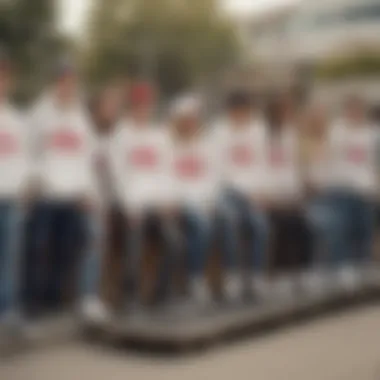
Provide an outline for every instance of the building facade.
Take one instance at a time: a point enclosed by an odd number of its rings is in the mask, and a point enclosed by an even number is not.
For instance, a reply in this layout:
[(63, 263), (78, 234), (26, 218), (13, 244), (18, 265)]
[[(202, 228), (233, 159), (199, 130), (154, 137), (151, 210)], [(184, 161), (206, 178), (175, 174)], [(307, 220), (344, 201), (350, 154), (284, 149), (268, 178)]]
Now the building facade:
[[(255, 68), (255, 72), (263, 72), (256, 77), (261, 78), (269, 77), (280, 87), (291, 81), (302, 87), (309, 84), (315, 66), (327, 61), (348, 56), (354, 56), (364, 51), (368, 53), (380, 55), (380, 0), (304, 0), (299, 2), (258, 17), (245, 18), (245, 22), (241, 23), (246, 48), (248, 52), (248, 59)], [(380, 80), (367, 80), (363, 78), (356, 78), (350, 83), (336, 83), (335, 87), (330, 83), (322, 89), (313, 84), (313, 90), (319, 94), (332, 93), (338, 97), (352, 89), (380, 102)]]

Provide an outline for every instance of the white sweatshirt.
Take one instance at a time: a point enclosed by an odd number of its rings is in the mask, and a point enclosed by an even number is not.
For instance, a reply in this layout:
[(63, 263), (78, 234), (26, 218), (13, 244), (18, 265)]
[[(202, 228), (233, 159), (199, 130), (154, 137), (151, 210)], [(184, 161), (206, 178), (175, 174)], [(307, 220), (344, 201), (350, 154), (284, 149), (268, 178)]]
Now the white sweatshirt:
[(35, 161), (34, 175), (39, 181), (43, 195), (48, 199), (59, 200), (73, 200), (85, 197), (96, 197), (97, 191), (97, 185), (94, 168), (94, 155), (97, 145), (95, 135), (86, 112), (85, 107), (78, 104), (67, 109), (60, 109), (55, 103), (53, 97), (47, 96), (38, 103), (32, 111), (31, 118), (31, 131), (33, 138)]
[(269, 187), (269, 196), (275, 201), (292, 201), (298, 199), (302, 196), (303, 185), (300, 167), (300, 159), (299, 155), (300, 151), (298, 135), (294, 129), (286, 128), (270, 139), (268, 154), (268, 164), (269, 179), (268, 183)]
[(254, 120), (248, 125), (239, 129), (234, 129), (227, 121), (216, 126), (215, 135), (215, 143), (217, 147), (221, 166), (223, 183), (225, 187), (235, 190), (245, 195), (262, 195), (267, 189), (267, 179), (266, 160), (268, 147), (266, 127), (263, 120)]
[(0, 105), (0, 175), (1, 179), (0, 184), (0, 199), (15, 199), (21, 197), (26, 190), (29, 183), (29, 177), (31, 168), (29, 155), (30, 151), (29, 141), (25, 121), (13, 107), (5, 103)]
[(376, 165), (377, 135), (376, 126), (369, 124), (357, 127), (350, 126), (342, 120), (332, 126), (329, 138), (329, 146), (331, 157), (331, 163), (332, 173), (330, 185), (336, 188), (343, 188), (365, 194), (374, 194), (377, 189), (377, 170)]
[(183, 206), (199, 209), (206, 211), (212, 209), (217, 199), (219, 193), (220, 179), (220, 168), (215, 148), (209, 134), (205, 134), (190, 141), (184, 142), (177, 142), (174, 148), (173, 167), (175, 194), (178, 203)]
[(153, 208), (165, 207), (173, 203), (173, 187), (171, 171), (172, 159), (173, 152), (171, 139), (168, 131), (159, 126), (150, 125), (145, 127), (135, 126), (132, 121), (125, 120), (121, 122), (113, 139), (110, 145), (110, 159), (113, 178), (118, 199), (125, 208), (129, 211), (138, 212)]

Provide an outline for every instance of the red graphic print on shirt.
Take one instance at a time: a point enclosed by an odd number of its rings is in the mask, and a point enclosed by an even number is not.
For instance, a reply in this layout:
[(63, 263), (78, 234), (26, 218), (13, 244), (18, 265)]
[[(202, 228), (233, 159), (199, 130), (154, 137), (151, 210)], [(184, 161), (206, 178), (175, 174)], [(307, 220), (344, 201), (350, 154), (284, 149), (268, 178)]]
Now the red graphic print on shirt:
[(187, 156), (179, 157), (175, 162), (175, 170), (177, 177), (184, 179), (194, 179), (203, 177), (205, 173), (205, 164), (202, 159), (202, 158), (198, 156), (191, 155)]
[(3, 157), (7, 157), (11, 155), (14, 155), (19, 149), (18, 143), (16, 137), (11, 134), (5, 131), (1, 131), (0, 134), (0, 156)]
[(157, 151), (154, 147), (148, 146), (140, 146), (134, 148), (128, 155), (128, 161), (135, 167), (141, 169), (152, 169), (158, 166), (159, 160), (159, 156)]
[(348, 161), (354, 164), (361, 164), (369, 160), (369, 153), (367, 149), (363, 146), (359, 145), (352, 145), (354, 146), (349, 146), (346, 151), (346, 154)]
[(240, 167), (247, 167), (251, 165), (253, 163), (254, 159), (254, 154), (251, 147), (246, 145), (240, 144), (242, 145), (236, 145), (231, 148), (231, 158), (234, 164)]
[(79, 134), (74, 131), (70, 130), (61, 130), (56, 132), (52, 133), (50, 140), (50, 145), (52, 149), (60, 152), (69, 154), (79, 152), (82, 147), (82, 140)]

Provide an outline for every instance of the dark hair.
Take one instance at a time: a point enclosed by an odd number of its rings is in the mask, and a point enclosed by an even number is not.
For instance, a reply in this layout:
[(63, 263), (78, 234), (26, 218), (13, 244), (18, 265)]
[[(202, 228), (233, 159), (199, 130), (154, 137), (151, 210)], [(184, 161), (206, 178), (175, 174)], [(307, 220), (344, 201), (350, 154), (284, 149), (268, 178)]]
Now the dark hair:
[[(284, 113), (285, 109), (288, 105), (287, 100), (288, 102), (289, 98), (282, 96), (276, 96), (270, 99), (266, 107), (266, 116), (269, 128), (270, 134), (275, 134), (279, 132), (284, 123)], [(293, 104), (292, 99), (290, 97), (291, 105)]]
[(62, 55), (55, 61), (52, 72), (52, 81), (56, 80), (61, 77), (67, 75), (76, 75), (77, 73), (77, 68), (74, 60), (70, 56), (66, 55)]
[(253, 106), (253, 97), (251, 93), (247, 91), (243, 90), (234, 90), (227, 95), (226, 102), (225, 102), (227, 110), (232, 110), (238, 108), (248, 108), (252, 106)]
[(115, 120), (103, 120), (100, 114), (100, 110), (107, 94), (107, 86), (97, 91), (90, 99), (88, 105), (89, 110), (93, 123), (95, 127), (98, 132), (108, 129), (116, 122), (117, 116), (115, 114)]

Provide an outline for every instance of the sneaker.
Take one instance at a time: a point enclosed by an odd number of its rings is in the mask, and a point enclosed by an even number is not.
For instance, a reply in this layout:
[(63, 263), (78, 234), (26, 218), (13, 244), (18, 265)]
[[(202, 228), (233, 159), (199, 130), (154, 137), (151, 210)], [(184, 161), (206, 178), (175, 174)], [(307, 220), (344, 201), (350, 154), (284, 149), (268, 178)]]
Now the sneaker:
[(110, 320), (110, 314), (107, 308), (103, 302), (97, 298), (88, 298), (83, 301), (81, 305), (81, 316), (86, 323), (92, 325), (103, 325)]
[(277, 298), (282, 301), (288, 301), (293, 298), (294, 292), (294, 282), (293, 278), (289, 275), (285, 275), (278, 278), (275, 282), (275, 292), (276, 298)]
[(351, 266), (345, 266), (341, 268), (338, 272), (337, 276), (337, 280), (340, 287), (345, 291), (351, 292), (357, 289), (360, 284), (360, 272), (354, 267), (350, 265)]
[(190, 296), (191, 300), (195, 302), (198, 305), (203, 307), (208, 306), (211, 302), (211, 296), (209, 287), (205, 279), (203, 278), (195, 278), (190, 280)]
[(224, 280), (223, 289), (223, 293), (224, 297), (228, 304), (229, 303), (235, 303), (241, 300), (243, 296), (243, 282), (242, 277), (235, 273), (229, 273), (231, 274), (227, 274)]
[(251, 284), (252, 294), (254, 294), (257, 299), (261, 301), (269, 299), (272, 293), (272, 288), (269, 282), (265, 276), (261, 275), (255, 275), (257, 276), (253, 276), (251, 280)]
[(301, 274), (300, 282), (301, 284), (302, 289), (303, 289), (308, 293), (314, 296), (321, 296), (324, 292), (326, 288), (326, 276), (320, 271), (308, 271), (306, 272)]

